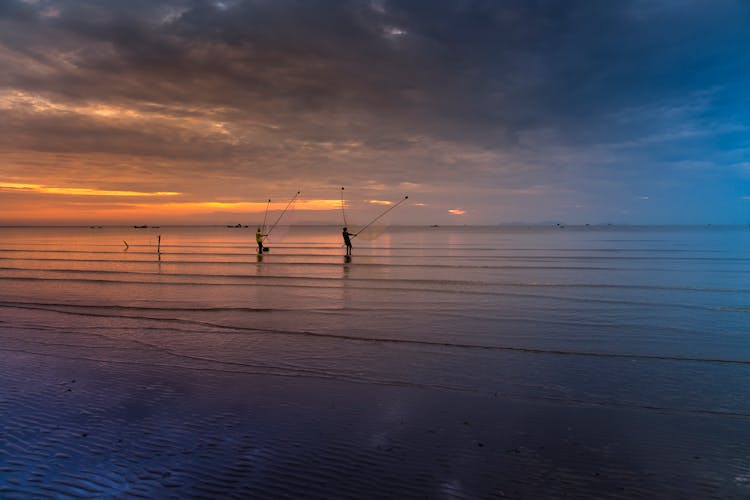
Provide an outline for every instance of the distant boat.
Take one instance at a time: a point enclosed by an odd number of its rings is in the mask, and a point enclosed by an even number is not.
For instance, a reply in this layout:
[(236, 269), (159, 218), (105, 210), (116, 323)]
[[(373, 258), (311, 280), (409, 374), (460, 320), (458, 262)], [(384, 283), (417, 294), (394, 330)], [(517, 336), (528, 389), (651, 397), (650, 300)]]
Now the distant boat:
[(440, 226), (437, 224), (432, 224), (434, 225), (431, 225), (428, 227), (435, 228)]
[(140, 228), (147, 228), (150, 226), (144, 225), (136, 225), (132, 227), (139, 229)]

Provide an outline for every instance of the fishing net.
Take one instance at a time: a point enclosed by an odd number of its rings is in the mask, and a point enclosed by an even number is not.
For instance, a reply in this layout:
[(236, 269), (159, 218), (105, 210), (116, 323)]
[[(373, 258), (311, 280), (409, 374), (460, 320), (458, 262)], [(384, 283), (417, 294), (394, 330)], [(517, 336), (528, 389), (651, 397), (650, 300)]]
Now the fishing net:
[(375, 240), (384, 234), (393, 223), (393, 212), (389, 212), (370, 225), (365, 227), (365, 225), (359, 226), (355, 225), (351, 228), (352, 232), (356, 232), (359, 240), (371, 241)]
[[(344, 198), (344, 188), (342, 188), (341, 203), (341, 212), (345, 226), (350, 227), (351, 233), (356, 235), (361, 240), (373, 241), (383, 235), (393, 223), (393, 219), (392, 210), (396, 208), (407, 200), (408, 196), (397, 202), (392, 204), (387, 208), (379, 213), (375, 213), (370, 221), (360, 225), (349, 222), (346, 211), (346, 202)], [(378, 203), (384, 205), (388, 203)]]
[(267, 244), (278, 243), (285, 241), (291, 227), (295, 223), (296, 207), (296, 202), (300, 198), (296, 198), (287, 205), (285, 212), (284, 209), (274, 214), (268, 216), (269, 225), (267, 229), (264, 233), (269, 235), (266, 240)]
[(370, 223), (365, 222), (363, 225), (352, 224), (351, 229), (353, 233), (357, 233), (357, 239), (369, 241), (372, 241), (377, 239), (385, 233), (389, 228), (395, 224), (397, 220), (395, 211), (387, 211), (378, 215), (374, 215)]

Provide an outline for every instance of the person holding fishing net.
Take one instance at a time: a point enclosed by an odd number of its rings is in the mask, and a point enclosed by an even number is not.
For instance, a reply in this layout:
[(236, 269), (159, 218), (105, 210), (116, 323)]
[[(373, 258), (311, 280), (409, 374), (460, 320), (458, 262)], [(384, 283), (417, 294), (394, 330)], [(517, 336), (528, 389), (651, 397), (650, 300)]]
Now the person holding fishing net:
[(258, 254), (263, 254), (264, 248), (263, 243), (264, 239), (269, 235), (262, 232), (260, 227), (258, 227), (255, 235), (257, 244), (258, 244)]
[(342, 235), (346, 249), (346, 258), (351, 257), (352, 247), (351, 239), (362, 233), (374, 223), (406, 201), (409, 197), (405, 195), (402, 200), (394, 204), (376, 217), (360, 229), (358, 233), (349, 233), (347, 225), (347, 222), (345, 210), (345, 203), (343, 195), (344, 187), (341, 187), (341, 207), (343, 219), (345, 224), (342, 230)]
[(352, 248), (351, 237), (356, 237), (357, 233), (353, 234), (349, 233), (347, 227), (343, 227), (342, 234), (343, 238), (346, 248), (346, 256), (351, 256)]

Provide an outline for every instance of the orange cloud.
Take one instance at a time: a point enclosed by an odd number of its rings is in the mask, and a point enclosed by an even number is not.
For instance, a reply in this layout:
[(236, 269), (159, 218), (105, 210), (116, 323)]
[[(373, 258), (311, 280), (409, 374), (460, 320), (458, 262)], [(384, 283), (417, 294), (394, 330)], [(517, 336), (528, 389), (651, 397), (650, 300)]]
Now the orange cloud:
[(0, 183), (0, 190), (8, 190), (48, 194), (83, 196), (105, 196), (128, 197), (174, 196), (182, 194), (178, 192), (142, 192), (130, 191), (108, 190), (102, 190), (90, 188), (62, 187), (56, 187), (33, 184), (11, 183)]
[(448, 212), (453, 215), (465, 215), (465, 210), (461, 209), (449, 209)]
[[(267, 205), (269, 210), (282, 210), (287, 207), (288, 201), (280, 202), (273, 202), (269, 205), (265, 202), (220, 202), (205, 201), (201, 202), (185, 202), (153, 203), (136, 204), (132, 206), (141, 209), (147, 209), (155, 213), (164, 213), (177, 214), (195, 213), (205, 211), (222, 212), (220, 211), (233, 212), (265, 212)], [(340, 200), (323, 200), (301, 200), (294, 203), (294, 210), (313, 211), (340, 210)]]
[(378, 205), (391, 205), (394, 203), (393, 202), (385, 200), (369, 200), (368, 203)]

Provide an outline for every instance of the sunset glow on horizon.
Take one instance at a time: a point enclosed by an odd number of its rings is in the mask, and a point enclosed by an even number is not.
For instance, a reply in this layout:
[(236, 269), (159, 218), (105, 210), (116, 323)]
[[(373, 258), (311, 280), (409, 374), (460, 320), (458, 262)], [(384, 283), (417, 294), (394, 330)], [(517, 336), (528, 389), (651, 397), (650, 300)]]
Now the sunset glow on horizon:
[[(225, 223), (236, 221), (245, 224), (253, 224), (257, 221), (247, 219), (255, 219), (267, 212), (272, 215), (281, 213), (289, 204), (289, 200), (274, 202), (234, 201), (230, 202), (208, 201), (129, 201), (116, 199), (134, 197), (135, 193), (115, 194), (105, 195), (115, 199), (104, 203), (94, 203), (78, 199), (79, 196), (93, 196), (89, 193), (81, 193), (82, 189), (52, 190), (53, 196), (26, 201), (18, 200), (5, 215), (22, 224), (27, 224), (35, 222), (71, 224), (70, 213), (76, 213), (79, 223), (92, 224), (136, 224), (144, 220), (154, 223), (191, 224), (195, 223), (210, 224), (219, 220)], [(300, 199), (290, 206), (291, 211), (321, 213), (340, 210), (340, 200), (316, 200)]]

